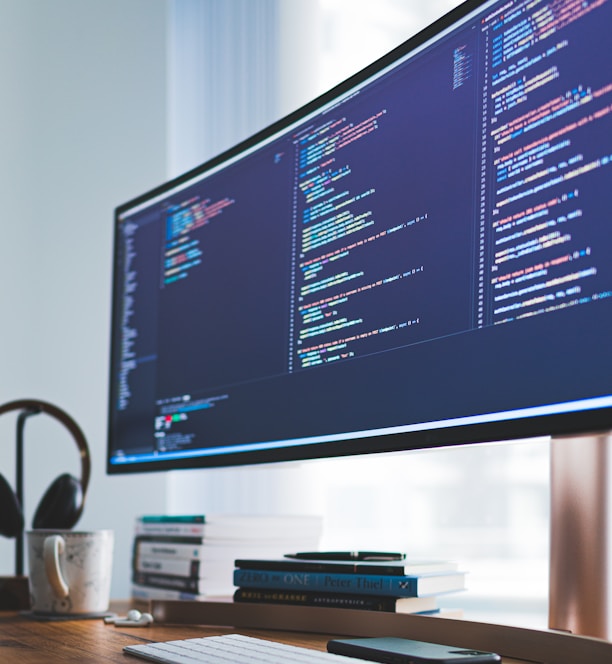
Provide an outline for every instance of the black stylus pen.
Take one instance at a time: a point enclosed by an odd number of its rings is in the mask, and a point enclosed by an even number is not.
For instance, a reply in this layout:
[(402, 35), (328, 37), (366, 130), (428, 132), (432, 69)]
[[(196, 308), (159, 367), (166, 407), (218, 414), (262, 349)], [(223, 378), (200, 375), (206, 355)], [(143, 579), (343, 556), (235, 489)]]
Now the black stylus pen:
[(286, 558), (305, 560), (322, 560), (345, 561), (393, 561), (405, 559), (405, 554), (397, 552), (358, 551), (328, 551), (326, 552), (301, 552), (290, 554), (285, 554)]

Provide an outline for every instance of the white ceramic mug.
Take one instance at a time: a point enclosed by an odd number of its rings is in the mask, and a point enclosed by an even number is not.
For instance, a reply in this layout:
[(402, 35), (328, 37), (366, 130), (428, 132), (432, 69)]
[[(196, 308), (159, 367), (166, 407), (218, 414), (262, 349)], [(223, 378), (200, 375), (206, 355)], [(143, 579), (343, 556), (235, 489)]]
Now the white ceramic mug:
[(89, 615), (102, 614), (108, 610), (112, 569), (113, 543), (113, 532), (109, 530), (88, 531), (50, 530), (32, 530), (27, 533), (31, 608), (34, 613), (48, 616)]

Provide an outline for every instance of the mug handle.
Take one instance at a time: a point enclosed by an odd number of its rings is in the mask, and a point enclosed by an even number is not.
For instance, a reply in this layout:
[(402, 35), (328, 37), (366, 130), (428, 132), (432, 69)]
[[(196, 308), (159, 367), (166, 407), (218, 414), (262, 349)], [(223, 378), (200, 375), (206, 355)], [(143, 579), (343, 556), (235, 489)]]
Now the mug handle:
[(61, 573), (59, 561), (59, 557), (65, 550), (65, 540), (59, 535), (51, 535), (45, 539), (43, 547), (43, 555), (46, 573), (49, 582), (55, 594), (59, 598), (67, 598), (69, 593), (69, 588)]

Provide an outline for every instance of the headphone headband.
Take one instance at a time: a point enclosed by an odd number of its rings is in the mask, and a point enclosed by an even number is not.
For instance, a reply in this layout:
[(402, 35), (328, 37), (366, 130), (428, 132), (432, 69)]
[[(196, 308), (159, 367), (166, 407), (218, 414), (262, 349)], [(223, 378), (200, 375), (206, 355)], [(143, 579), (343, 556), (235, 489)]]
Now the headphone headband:
[(44, 412), (60, 422), (70, 431), (79, 450), (81, 466), (81, 477), (80, 481), (84, 496), (86, 492), (90, 480), (91, 466), (89, 451), (85, 437), (79, 425), (64, 411), (50, 403), (44, 401), (29, 399), (24, 399), (20, 400), (16, 400), (0, 405), (0, 415), (11, 411), (18, 410), (22, 411), (27, 410), (35, 412)]

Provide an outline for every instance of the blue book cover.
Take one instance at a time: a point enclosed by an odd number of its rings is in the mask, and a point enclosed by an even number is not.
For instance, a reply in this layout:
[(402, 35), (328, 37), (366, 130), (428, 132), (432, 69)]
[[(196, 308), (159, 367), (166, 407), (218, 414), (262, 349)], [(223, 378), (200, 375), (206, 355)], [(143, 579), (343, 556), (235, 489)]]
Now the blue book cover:
[(397, 576), (387, 575), (330, 573), (280, 570), (257, 570), (244, 568), (234, 570), (234, 585), (247, 588), (316, 590), (322, 592), (334, 592), (401, 597), (420, 597), (457, 591), (465, 589), (465, 572), (456, 572), (445, 574), (428, 574), (416, 576)]

